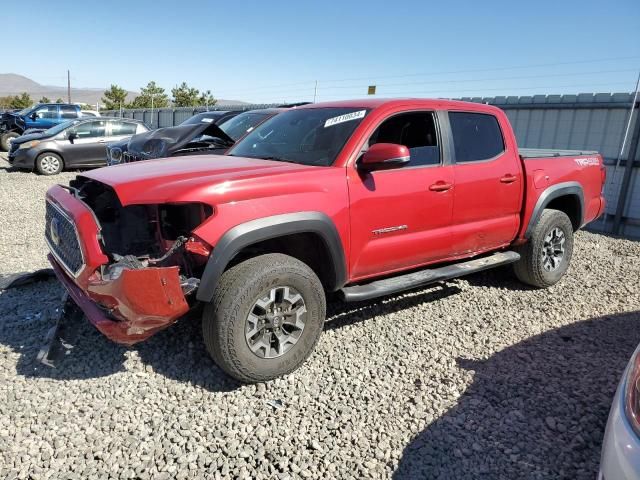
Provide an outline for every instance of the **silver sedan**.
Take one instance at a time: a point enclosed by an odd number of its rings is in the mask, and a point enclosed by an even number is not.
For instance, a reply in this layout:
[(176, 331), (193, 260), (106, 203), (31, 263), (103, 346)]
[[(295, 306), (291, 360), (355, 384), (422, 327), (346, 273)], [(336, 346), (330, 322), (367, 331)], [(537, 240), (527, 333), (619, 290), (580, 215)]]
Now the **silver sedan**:
[(640, 345), (634, 353), (622, 377), (617, 389), (607, 424), (602, 448), (601, 465), (598, 480), (640, 480)]

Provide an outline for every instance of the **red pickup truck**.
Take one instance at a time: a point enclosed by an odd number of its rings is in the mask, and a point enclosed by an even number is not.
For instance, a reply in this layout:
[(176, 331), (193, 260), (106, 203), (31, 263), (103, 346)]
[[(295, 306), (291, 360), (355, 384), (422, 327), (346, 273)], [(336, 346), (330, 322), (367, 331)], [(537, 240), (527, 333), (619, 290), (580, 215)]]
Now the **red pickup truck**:
[(49, 259), (68, 292), (72, 308), (80, 308), (97, 329), (116, 342), (131, 345), (168, 326), (201, 304), (204, 343), (215, 361), (229, 374), (246, 382), (265, 381), (292, 371), (302, 364), (314, 348), (323, 328), (327, 292), (339, 292), (346, 301), (367, 300), (512, 262), (517, 278), (535, 287), (551, 287), (565, 274), (573, 251), (573, 232), (603, 213), (605, 172), (601, 156), (595, 152), (518, 150), (514, 134), (503, 111), (487, 105), (439, 100), (406, 99), (348, 101), (308, 105), (281, 113), (255, 129), (224, 155), (183, 157), (104, 168), (79, 175), (67, 186), (53, 186), (46, 197), (46, 239), (51, 251)]

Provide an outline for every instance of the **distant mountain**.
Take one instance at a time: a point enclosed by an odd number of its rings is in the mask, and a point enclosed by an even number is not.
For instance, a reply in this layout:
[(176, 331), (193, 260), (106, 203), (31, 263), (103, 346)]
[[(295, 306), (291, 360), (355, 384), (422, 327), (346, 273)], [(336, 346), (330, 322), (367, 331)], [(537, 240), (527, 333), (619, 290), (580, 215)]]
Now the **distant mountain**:
[[(19, 94), (23, 92), (27, 92), (35, 102), (44, 96), (48, 98), (53, 102), (60, 97), (66, 102), (67, 98), (67, 88), (65, 87), (42, 85), (24, 76), (12, 73), (0, 74), (0, 96), (7, 96)], [(101, 99), (106, 88), (71, 88), (71, 100), (75, 103), (83, 103), (94, 105), (98, 102), (102, 103)], [(245, 104), (246, 102), (231, 100), (218, 99), (218, 105), (234, 105)], [(133, 100), (139, 93), (128, 90), (127, 101)]]

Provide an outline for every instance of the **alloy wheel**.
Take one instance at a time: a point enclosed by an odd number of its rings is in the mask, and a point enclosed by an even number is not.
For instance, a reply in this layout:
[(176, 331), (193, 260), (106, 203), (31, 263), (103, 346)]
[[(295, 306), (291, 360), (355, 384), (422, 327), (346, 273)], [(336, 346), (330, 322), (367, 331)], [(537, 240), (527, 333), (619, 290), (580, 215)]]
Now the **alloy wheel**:
[(303, 297), (297, 290), (289, 286), (278, 286), (270, 289), (266, 294), (255, 301), (245, 322), (245, 336), (247, 344), (253, 353), (261, 358), (277, 358), (289, 351), (299, 340), (305, 327), (306, 307)]
[(565, 255), (565, 249), (564, 245), (566, 240), (564, 232), (558, 227), (554, 227), (544, 238), (541, 255), (543, 268), (547, 271), (553, 271), (559, 268)]

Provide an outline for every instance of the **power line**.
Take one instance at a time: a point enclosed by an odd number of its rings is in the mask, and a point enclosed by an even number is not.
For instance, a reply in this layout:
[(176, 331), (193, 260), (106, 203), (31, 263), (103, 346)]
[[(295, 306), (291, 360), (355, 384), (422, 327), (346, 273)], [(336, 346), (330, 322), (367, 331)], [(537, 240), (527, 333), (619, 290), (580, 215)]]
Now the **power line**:
[[(393, 87), (400, 86), (423, 85), (448, 84), (455, 83), (475, 83), (485, 81), (518, 80), (522, 80), (538, 78), (582, 76), (615, 73), (621, 73), (636, 72), (636, 69), (620, 69), (618, 70), (602, 70), (587, 72), (577, 72), (553, 74), (532, 75), (522, 76), (501, 77), (479, 78), (456, 80), (447, 80), (411, 82), (386, 84), (376, 84), (377, 87)], [(362, 84), (356, 85), (326, 86), (319, 84), (318, 89), (320, 93), (326, 92), (327, 90), (344, 89), (363, 89), (366, 85)], [(281, 92), (289, 93), (290, 92), (300, 92), (309, 91), (308, 88), (298, 88), (294, 89), (285, 89), (263, 93), (268, 94), (277, 94)], [(224, 97), (230, 95), (223, 93)]]
[[(434, 72), (411, 73), (405, 74), (381, 76), (373, 75), (365, 77), (336, 79), (318, 79), (318, 82), (325, 86), (328, 83), (337, 83), (349, 81), (371, 81), (383, 79), (444, 75), (448, 74), (471, 73), (499, 71), (504, 71), (530, 68), (549, 67), (606, 62), (621, 60), (638, 59), (640, 56), (635, 56), (615, 57), (573, 61), (510, 66), (502, 67), (458, 70)], [(305, 85), (314, 85), (316, 79), (288, 84), (276, 84), (259, 87), (255, 87), (235, 90), (235, 92), (247, 92), (260, 91), (290, 86)]]
[[(431, 94), (442, 94), (440, 96), (451, 98), (457, 96), (461, 93), (473, 92), (478, 94), (471, 96), (485, 96), (478, 92), (485, 91), (501, 91), (503, 92), (529, 90), (543, 90), (551, 91), (566, 88), (590, 88), (598, 86), (624, 85), (628, 86), (628, 82), (609, 82), (597, 84), (592, 83), (588, 84), (577, 84), (546, 86), (534, 86), (506, 88), (505, 87), (476, 89), (459, 89), (449, 90), (443, 89), (426, 91), (402, 92), (382, 92), (382, 96), (394, 96), (398, 95), (407, 96), (417, 96)], [(283, 96), (277, 95), (270, 98), (281, 100), (294, 99), (302, 99), (311, 95), (287, 95)], [(356, 94), (329, 94), (325, 96), (336, 97), (359, 98), (366, 97), (364, 93), (360, 92)], [(321, 97), (325, 95), (317, 95)]]

